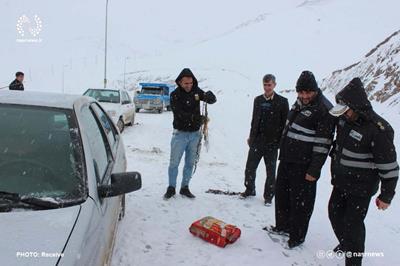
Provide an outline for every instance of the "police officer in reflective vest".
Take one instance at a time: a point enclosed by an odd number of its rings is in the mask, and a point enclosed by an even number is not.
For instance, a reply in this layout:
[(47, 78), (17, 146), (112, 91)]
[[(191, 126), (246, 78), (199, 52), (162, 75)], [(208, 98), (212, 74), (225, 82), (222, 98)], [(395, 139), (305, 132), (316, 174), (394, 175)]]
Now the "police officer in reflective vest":
[(388, 208), (394, 195), (399, 172), (399, 168), (396, 158), (396, 153), (393, 141), (394, 137), (394, 132), (390, 124), (373, 111), (360, 78), (355, 78), (336, 95), (337, 105), (329, 111), (333, 116), (338, 116), (336, 141), (331, 153), (332, 159), (331, 169), (333, 189), (329, 203), (329, 217), (335, 234), (340, 244), (333, 250), (337, 252), (342, 251), (349, 254), (351, 252), (352, 256), (346, 256), (346, 265), (361, 265), (362, 259), (360, 255), (364, 252), (365, 232), (364, 220), (367, 213), (371, 198), (377, 191), (380, 182), (381, 186), (380, 194), (376, 199), (377, 209), (384, 210)]
[(316, 184), (321, 172), (321, 169), (326, 160), (332, 143), (334, 126), (334, 117), (329, 114), (332, 105), (324, 96), (318, 86), (313, 74), (309, 71), (303, 71), (298, 80), (296, 86), (296, 90), (298, 94), (298, 99), (292, 107), (288, 115), (288, 119), (281, 140), (278, 172), (276, 186), (275, 212), (276, 226), (269, 228), (276, 233), (289, 233), (288, 247), (293, 248), (303, 243), (305, 239), (308, 228), (309, 221), (313, 211), (316, 193)]

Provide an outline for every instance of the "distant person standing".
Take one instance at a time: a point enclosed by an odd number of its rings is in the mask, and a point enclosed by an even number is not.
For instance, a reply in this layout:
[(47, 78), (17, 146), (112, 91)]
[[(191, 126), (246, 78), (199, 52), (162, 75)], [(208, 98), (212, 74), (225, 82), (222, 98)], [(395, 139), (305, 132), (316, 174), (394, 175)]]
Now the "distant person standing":
[(24, 79), (24, 73), (22, 72), (18, 72), (15, 74), (16, 78), (9, 86), (9, 90), (13, 90), (24, 91), (24, 87), (23, 83)]
[(247, 141), (249, 146), (249, 150), (246, 164), (245, 175), (245, 184), (246, 190), (241, 195), (242, 198), (256, 195), (255, 187), (256, 171), (261, 159), (264, 158), (264, 162), (266, 167), (266, 179), (264, 189), (264, 204), (267, 206), (271, 205), (272, 200), (275, 194), (275, 177), (277, 157), (279, 145), (283, 129), (284, 129), (289, 109), (288, 100), (284, 97), (274, 92), (276, 85), (276, 78), (273, 74), (268, 74), (263, 77), (263, 83), (264, 93), (258, 96), (254, 99), (253, 110), (251, 125), (250, 135)]
[(171, 93), (171, 106), (173, 113), (173, 135), (171, 141), (171, 149), (168, 173), (169, 177), (169, 185), (163, 199), (169, 199), (175, 195), (175, 190), (178, 172), (178, 168), (183, 155), (185, 152), (185, 162), (183, 170), (183, 177), (181, 185), (180, 194), (189, 198), (196, 198), (189, 190), (189, 183), (192, 176), (195, 162), (197, 149), (201, 135), (200, 128), (204, 120), (200, 112), (200, 100), (213, 105), (216, 101), (216, 96), (210, 91), (205, 92), (198, 87), (198, 81), (190, 69), (184, 68), (175, 81), (178, 86), (176, 90)]

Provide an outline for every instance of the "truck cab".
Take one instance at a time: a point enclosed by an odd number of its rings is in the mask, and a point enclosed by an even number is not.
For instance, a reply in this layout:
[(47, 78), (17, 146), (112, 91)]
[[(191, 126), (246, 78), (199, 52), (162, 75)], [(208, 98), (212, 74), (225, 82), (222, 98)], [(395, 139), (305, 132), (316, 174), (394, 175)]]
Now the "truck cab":
[(157, 113), (162, 113), (166, 108), (168, 112), (171, 110), (170, 103), (170, 95), (173, 90), (175, 90), (175, 86), (170, 84), (164, 83), (139, 83), (141, 89), (137, 92), (134, 101), (136, 108), (136, 112), (140, 112), (140, 109), (149, 110), (155, 110), (159, 112)]

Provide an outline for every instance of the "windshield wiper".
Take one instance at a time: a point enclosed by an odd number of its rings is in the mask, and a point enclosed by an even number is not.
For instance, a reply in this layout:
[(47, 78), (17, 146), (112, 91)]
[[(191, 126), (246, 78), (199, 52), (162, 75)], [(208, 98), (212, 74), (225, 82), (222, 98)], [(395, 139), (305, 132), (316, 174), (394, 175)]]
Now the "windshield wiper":
[(8, 192), (4, 191), (0, 191), (0, 200), (4, 200), (9, 201), (9, 205), (14, 206), (16, 208), (20, 207), (24, 207), (24, 205), (28, 205), (30, 207), (34, 207), (42, 209), (51, 209), (63, 207), (60, 203), (40, 198), (37, 197), (21, 196), (17, 193)]
[(19, 199), (19, 195), (18, 193), (14, 193), (5, 191), (0, 191), (0, 199), (4, 199), (9, 200)]
[(34, 206), (46, 208), (51, 209), (58, 208), (62, 207), (62, 204), (58, 203), (59, 202), (44, 199), (36, 197), (21, 197), (20, 200), (20, 202), (26, 203)]

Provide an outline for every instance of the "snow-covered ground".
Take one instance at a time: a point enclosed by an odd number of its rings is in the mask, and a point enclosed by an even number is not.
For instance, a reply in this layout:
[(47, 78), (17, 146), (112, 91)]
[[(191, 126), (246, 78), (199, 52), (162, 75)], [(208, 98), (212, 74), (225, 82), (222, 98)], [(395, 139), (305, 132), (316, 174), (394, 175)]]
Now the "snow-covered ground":
[[(172, 114), (168, 112), (161, 114), (142, 112), (137, 115), (138, 124), (123, 133), (129, 164), (129, 170), (137, 170), (142, 173), (143, 189), (127, 196), (127, 215), (120, 224), (113, 257), (112, 265), (270, 265), (344, 265), (344, 261), (336, 259), (318, 259), (317, 254), (318, 250), (328, 251), (337, 245), (328, 217), (327, 206), (331, 190), (329, 168), (329, 159), (325, 165), (322, 176), (319, 182), (316, 203), (308, 234), (303, 249), (288, 251), (272, 241), (261, 228), (274, 222), (274, 207), (267, 207), (263, 205), (262, 197), (265, 168), (262, 162), (258, 170), (257, 185), (257, 197), (250, 199), (242, 200), (235, 196), (212, 195), (204, 192), (210, 188), (235, 191), (243, 191), (244, 167), (248, 149), (245, 143), (249, 130), (253, 97), (262, 92), (261, 86), (248, 90), (233, 89), (218, 94), (218, 103), (208, 107), (211, 119), (210, 128), (210, 149), (208, 153), (203, 150), (198, 169), (191, 182), (191, 190), (197, 196), (195, 200), (189, 200), (178, 195), (166, 202), (162, 197), (168, 183), (167, 171), (170, 149), (169, 145), (172, 132)], [(378, 211), (372, 201), (366, 221), (367, 232), (366, 252), (383, 252), (384, 257), (364, 258), (364, 265), (399, 265), (398, 248), (400, 244), (399, 199), (395, 198), (390, 209), (384, 212)], [(210, 215), (241, 227), (242, 235), (238, 242), (223, 249), (212, 245), (192, 236), (187, 230), (193, 221)], [(377, 106), (377, 111), (385, 115), (395, 128), (399, 128), (399, 114), (394, 114), (381, 106)], [(285, 95), (293, 102), (295, 94)], [(178, 185), (181, 179), (180, 171)], [(333, 100), (332, 95), (327, 96)]]

